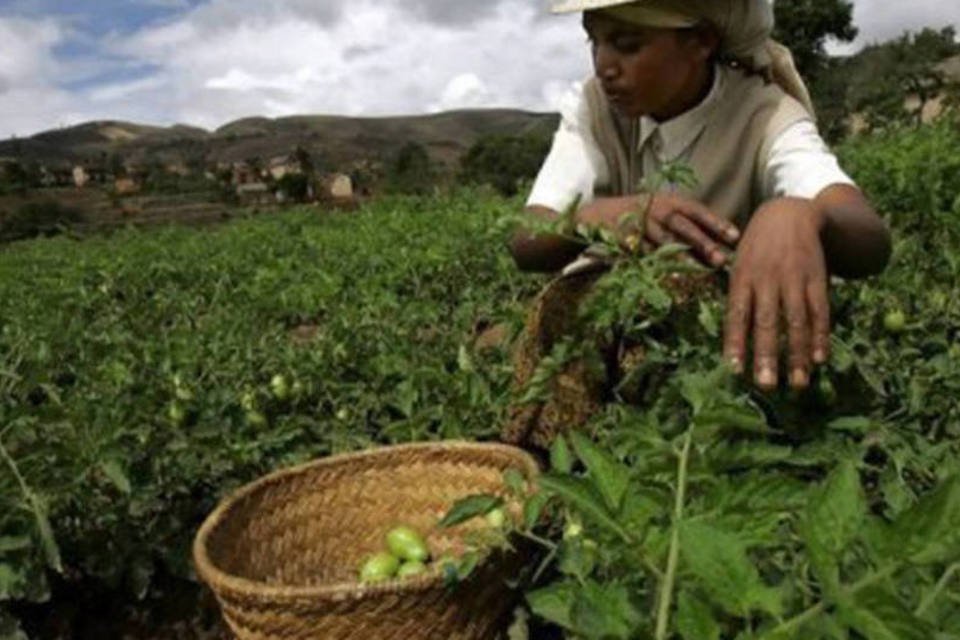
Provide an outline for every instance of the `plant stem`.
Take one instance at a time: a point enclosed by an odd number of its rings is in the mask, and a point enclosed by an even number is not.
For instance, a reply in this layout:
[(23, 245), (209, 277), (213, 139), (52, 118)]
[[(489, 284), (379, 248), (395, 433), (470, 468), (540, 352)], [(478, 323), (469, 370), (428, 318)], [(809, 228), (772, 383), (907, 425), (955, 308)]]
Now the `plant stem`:
[(6, 461), (19, 485), (26, 499), (32, 503), (32, 494), (30, 489), (25, 480), (20, 472), (18, 467), (1, 441), (0, 442), (0, 456)]
[(519, 535), (552, 550), (556, 550), (558, 546), (556, 543), (530, 532), (517, 529), (514, 532)]
[(673, 589), (675, 583), (678, 563), (680, 542), (679, 538), (684, 506), (687, 477), (687, 468), (692, 441), (693, 425), (691, 425), (687, 432), (678, 467), (678, 476), (671, 541), (666, 572), (660, 591), (656, 630), (655, 636), (656, 640), (666, 640), (667, 637)]
[(938, 582), (934, 589), (921, 603), (915, 611), (916, 617), (921, 617), (946, 587), (949, 582), (960, 569), (960, 563), (956, 563), (948, 567)]

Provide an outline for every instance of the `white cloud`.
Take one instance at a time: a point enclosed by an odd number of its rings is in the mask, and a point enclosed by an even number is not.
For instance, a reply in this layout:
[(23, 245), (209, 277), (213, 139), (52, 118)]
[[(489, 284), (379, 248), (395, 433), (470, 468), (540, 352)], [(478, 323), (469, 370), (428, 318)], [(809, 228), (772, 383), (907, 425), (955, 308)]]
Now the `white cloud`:
[(188, 0), (137, 0), (137, 4), (148, 6), (172, 9), (182, 9), (189, 8), (190, 5)]
[(0, 80), (11, 87), (36, 87), (49, 83), (56, 72), (57, 65), (52, 49), (63, 40), (64, 34), (62, 27), (52, 20), (36, 20), (0, 17), (0, 38), (4, 54), (0, 59)]
[(444, 88), (441, 93), (440, 101), (427, 109), (433, 112), (470, 108), (477, 108), (493, 106), (493, 95), (484, 82), (475, 73), (462, 73), (451, 79)]
[(0, 17), (0, 38), (4, 54), (0, 58), (0, 135), (4, 136), (29, 134), (38, 130), (76, 121), (71, 120), (74, 110), (68, 93), (57, 88), (56, 83), (60, 73), (60, 67), (54, 54), (54, 48), (63, 41), (64, 29), (54, 21)]
[(156, 89), (162, 88), (166, 83), (165, 79), (159, 76), (150, 76), (145, 78), (127, 82), (101, 85), (88, 92), (87, 96), (92, 102), (101, 103), (112, 103), (133, 98), (137, 95)]
[[(132, 32), (117, 28), (106, 35), (78, 34), (87, 52), (82, 58), (57, 57), (57, 48), (68, 38), (78, 39), (77, 26), (45, 19), (0, 18), (0, 135), (24, 134), (80, 120), (108, 118), (162, 124), (180, 122), (213, 128), (240, 117), (322, 113), (365, 115), (422, 113), (431, 110), (496, 106), (556, 111), (575, 83), (589, 74), (589, 58), (577, 15), (550, 17), (545, 0), (208, 0), (200, 4), (183, 0), (135, 0), (139, 3), (181, 8), (181, 12)], [(960, 22), (960, 4), (955, 0), (919, 0), (899, 4), (876, 0), (856, 0), (856, 20), (862, 33), (858, 43), (898, 35), (903, 29)], [(97, 86), (88, 85), (99, 73), (110, 79)], [(138, 68), (151, 69), (146, 75), (130, 76)], [(67, 80), (82, 88), (63, 89)]]
[(948, 26), (960, 27), (960, 3), (956, 0), (912, 0), (908, 2), (892, 2), (888, 0), (854, 0), (854, 24), (859, 28), (859, 37), (851, 44), (832, 44), (827, 48), (832, 54), (853, 54), (867, 44), (884, 41), (900, 36), (907, 30), (917, 31), (927, 27), (940, 28)]
[(255, 115), (278, 116), (305, 113), (335, 113), (361, 115), (414, 113), (446, 109), (498, 106), (553, 110), (561, 92), (556, 89), (589, 72), (577, 19), (542, 20), (543, 9), (526, 0), (491, 1), (468, 22), (454, 20), (448, 2), (358, 1), (343, 13), (334, 4), (306, 3), (302, 0), (278, 0), (270, 5), (256, 0), (215, 0), (178, 20), (109, 41), (109, 52), (136, 62), (156, 66), (163, 80), (139, 93), (139, 100), (154, 107), (154, 121), (187, 122), (213, 128), (237, 118)]

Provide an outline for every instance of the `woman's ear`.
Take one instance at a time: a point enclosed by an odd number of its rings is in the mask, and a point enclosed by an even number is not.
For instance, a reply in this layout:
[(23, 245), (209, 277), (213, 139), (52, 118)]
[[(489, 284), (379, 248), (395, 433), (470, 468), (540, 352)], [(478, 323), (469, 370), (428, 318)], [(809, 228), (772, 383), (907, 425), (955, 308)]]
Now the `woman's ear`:
[(716, 57), (720, 49), (721, 37), (715, 26), (708, 22), (703, 22), (691, 28), (689, 41), (691, 45), (697, 49), (697, 56), (706, 61), (711, 60)]

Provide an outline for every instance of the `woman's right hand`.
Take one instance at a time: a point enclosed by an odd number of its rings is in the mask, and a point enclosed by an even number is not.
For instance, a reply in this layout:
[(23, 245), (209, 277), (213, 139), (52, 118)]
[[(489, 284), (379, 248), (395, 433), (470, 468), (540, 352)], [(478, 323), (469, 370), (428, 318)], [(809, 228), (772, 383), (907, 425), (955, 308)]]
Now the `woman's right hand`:
[[(645, 240), (656, 247), (671, 243), (680, 243), (690, 246), (697, 258), (709, 267), (720, 267), (727, 263), (728, 257), (725, 248), (734, 248), (741, 234), (735, 225), (715, 214), (697, 201), (673, 193), (658, 193), (653, 196), (647, 212), (643, 234)], [(624, 238), (637, 234), (638, 230), (630, 225), (622, 225), (621, 220), (627, 216), (636, 214), (646, 201), (646, 196), (634, 196), (597, 199), (578, 212), (578, 221), (591, 226), (600, 226), (617, 233)]]

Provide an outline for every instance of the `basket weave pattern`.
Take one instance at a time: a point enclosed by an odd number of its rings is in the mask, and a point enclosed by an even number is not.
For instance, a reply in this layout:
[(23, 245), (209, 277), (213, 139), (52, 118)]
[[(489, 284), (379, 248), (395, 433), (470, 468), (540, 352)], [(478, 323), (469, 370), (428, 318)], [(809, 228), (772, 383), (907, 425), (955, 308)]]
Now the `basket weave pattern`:
[(439, 531), (434, 525), (459, 498), (478, 493), (505, 494), (502, 472), (512, 467), (531, 480), (538, 473), (535, 460), (520, 449), (496, 444), (449, 443), (402, 445), (329, 458), (271, 474), (237, 491), (214, 511), (201, 528), (193, 546), (198, 575), (213, 589), (228, 624), (239, 640), (388, 639), (484, 640), (499, 637), (517, 597), (504, 583), (519, 574), (521, 551), (494, 554), (485, 559), (470, 578), (453, 588), (445, 587), (439, 567), (412, 579), (369, 585), (357, 584), (357, 571), (365, 556), (383, 549), (385, 532), (398, 524), (407, 524), (424, 533), (434, 558), (462, 550), (462, 538), (474, 523)]

